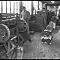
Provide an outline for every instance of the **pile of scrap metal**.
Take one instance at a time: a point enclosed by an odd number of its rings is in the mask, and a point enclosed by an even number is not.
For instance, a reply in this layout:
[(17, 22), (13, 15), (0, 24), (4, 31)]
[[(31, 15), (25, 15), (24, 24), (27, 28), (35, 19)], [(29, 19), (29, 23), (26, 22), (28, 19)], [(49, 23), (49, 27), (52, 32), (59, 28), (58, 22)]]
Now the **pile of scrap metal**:
[[(22, 58), (22, 54), (23, 54), (23, 46), (26, 41), (29, 41), (30, 38), (30, 34), (28, 33), (28, 29), (27, 28), (28, 28), (28, 26), (25, 20), (20, 20), (20, 18), (18, 14), (0, 14), (1, 16), (0, 16), (0, 48), (1, 48), (1, 51), (0, 51), (0, 59), (2, 57), (5, 55), (9, 59), (10, 58), (11, 59), (17, 58), (19, 56), (19, 58)], [(19, 51), (17, 55), (17, 51)], [(14, 17), (11, 16), (14, 15)], [(3, 49), (3, 47), (5, 48)], [(3, 50), (5, 51), (3, 52)], [(22, 54), (20, 52), (22, 52)], [(9, 15), (9, 18), (8, 15)], [(4, 15), (6, 15), (4, 16)], [(20, 51), (21, 50), (21, 51)], [(15, 54), (15, 55), (14, 55)], [(21, 55), (20, 55), (21, 54)]]

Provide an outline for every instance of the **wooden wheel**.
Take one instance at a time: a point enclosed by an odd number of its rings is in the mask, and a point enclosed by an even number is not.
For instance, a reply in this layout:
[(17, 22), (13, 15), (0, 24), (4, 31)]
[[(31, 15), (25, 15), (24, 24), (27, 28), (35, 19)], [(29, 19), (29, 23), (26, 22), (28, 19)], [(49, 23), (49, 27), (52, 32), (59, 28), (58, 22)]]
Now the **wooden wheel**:
[(9, 28), (5, 25), (4, 24), (0, 24), (0, 43), (4, 43), (8, 40), (10, 36), (10, 32)]

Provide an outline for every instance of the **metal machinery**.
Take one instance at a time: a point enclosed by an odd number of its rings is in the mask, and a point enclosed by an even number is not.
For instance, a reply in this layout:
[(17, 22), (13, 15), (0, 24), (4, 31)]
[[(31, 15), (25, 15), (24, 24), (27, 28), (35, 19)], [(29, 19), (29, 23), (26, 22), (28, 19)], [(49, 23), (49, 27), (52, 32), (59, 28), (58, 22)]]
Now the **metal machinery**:
[[(10, 18), (8, 17), (7, 18), (4, 18), (2, 17), (2, 18), (0, 18), (0, 49), (2, 50), (0, 51), (0, 57), (2, 57), (3, 58), (4, 54), (8, 59), (22, 59), (22, 56), (23, 56), (23, 45), (25, 41), (22, 35), (20, 34), (20, 32), (24, 34), (23, 32), (26, 32), (26, 31), (28, 32), (27, 28), (28, 28), (28, 26), (25, 20), (20, 20), (19, 15), (18, 14), (13, 14), (15, 16), (16, 15), (16, 17), (12, 17), (12, 15), (11, 14), (1, 14), (1, 16), (0, 17), (4, 15), (6, 16), (7, 15), (8, 16), (9, 15), (10, 16)], [(11, 16), (10, 16), (11, 15)]]
[(51, 21), (48, 26), (46, 28), (41, 34), (41, 39), (43, 43), (48, 43), (46, 44), (50, 45), (53, 37), (52, 33), (54, 29), (53, 23)]
[(46, 44), (50, 45), (52, 40), (52, 35), (51, 31), (47, 30), (44, 30), (41, 34), (41, 39), (42, 43), (48, 43)]

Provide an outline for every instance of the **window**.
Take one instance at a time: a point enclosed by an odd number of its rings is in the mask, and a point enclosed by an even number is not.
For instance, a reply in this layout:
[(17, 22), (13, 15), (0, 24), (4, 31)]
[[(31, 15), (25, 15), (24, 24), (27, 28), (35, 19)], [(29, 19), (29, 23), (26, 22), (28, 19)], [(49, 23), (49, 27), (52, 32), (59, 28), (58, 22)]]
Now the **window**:
[(42, 10), (42, 2), (39, 1), (39, 8), (41, 12)]
[[(20, 1), (14, 1), (7, 1), (7, 13), (11, 13), (9, 12), (14, 13), (19, 13), (20, 11), (19, 12), (20, 8)], [(22, 1), (24, 7), (25, 5), (26, 9), (26, 10), (30, 12), (31, 15), (31, 9), (32, 5), (31, 7), (31, 1)], [(2, 9), (3, 13), (6, 13), (6, 1), (2, 1), (3, 3), (2, 8), (3, 10)], [(36, 11), (37, 14), (38, 6), (38, 1), (33, 1), (33, 5)], [(41, 2), (39, 2), (39, 6), (40, 10), (42, 10), (42, 6)], [(1, 12), (1, 0), (0, 2), (0, 14)], [(10, 5), (11, 6), (11, 9), (10, 11)], [(10, 4), (10, 2), (11, 2), (11, 5)], [(35, 13), (35, 12), (34, 11), (34, 13)]]
[(35, 11), (36, 9), (36, 13), (37, 13), (38, 7), (38, 1), (33, 1), (33, 7), (34, 7), (35, 10), (33, 11), (33, 14), (35, 14)]
[(24, 7), (25, 5), (26, 9), (26, 10), (30, 12), (31, 15), (31, 1), (22, 1)]
[[(7, 1), (7, 13), (10, 13), (10, 1)], [(4, 8), (3, 10), (5, 10)], [(6, 7), (5, 6), (5, 8), (6, 8)]]
[(1, 0), (0, 2), (0, 14), (1, 12)]
[(11, 1), (11, 12), (12, 14), (14, 9), (15, 10), (14, 8), (16, 7), (14, 6), (13, 6), (15, 1)]

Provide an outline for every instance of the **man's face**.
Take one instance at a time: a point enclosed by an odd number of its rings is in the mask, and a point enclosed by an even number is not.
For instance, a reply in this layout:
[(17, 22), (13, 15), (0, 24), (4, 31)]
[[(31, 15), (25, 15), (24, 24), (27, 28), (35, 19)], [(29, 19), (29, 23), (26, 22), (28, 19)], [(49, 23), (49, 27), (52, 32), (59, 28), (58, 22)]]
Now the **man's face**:
[(27, 9), (25, 8), (21, 9), (25, 11)]
[(45, 12), (45, 9), (43, 9), (43, 12)]

